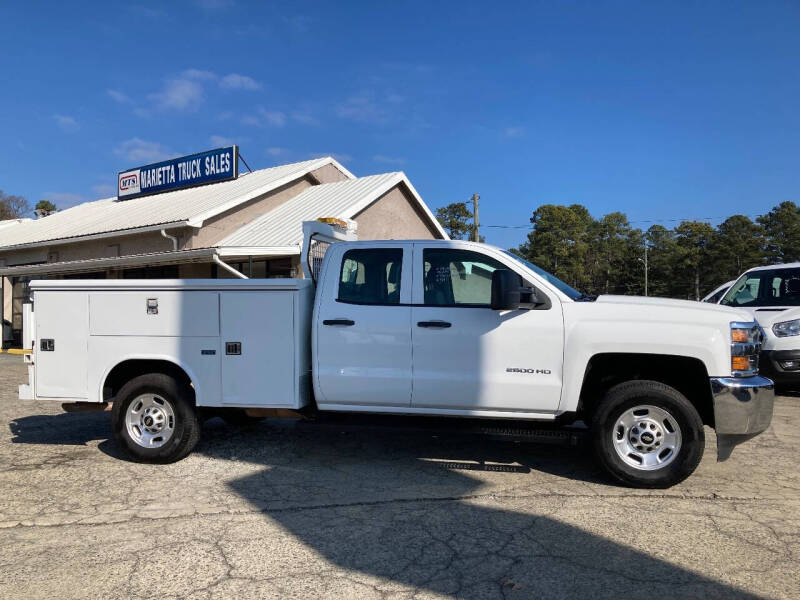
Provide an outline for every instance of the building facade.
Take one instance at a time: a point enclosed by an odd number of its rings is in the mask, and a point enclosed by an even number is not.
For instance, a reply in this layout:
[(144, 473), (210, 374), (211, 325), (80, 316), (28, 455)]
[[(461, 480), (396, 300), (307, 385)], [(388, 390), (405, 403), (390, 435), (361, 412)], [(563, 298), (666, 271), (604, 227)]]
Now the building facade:
[(34, 279), (51, 278), (198, 278), (235, 277), (233, 269), (249, 277), (301, 277), (300, 250), (302, 243), (302, 222), (328, 216), (355, 220), (360, 239), (447, 239), (447, 235), (406, 176), (400, 172), (357, 178), (331, 156), (241, 174), (234, 180), (125, 200), (111, 198), (81, 204), (37, 220), (24, 219), (0, 222), (0, 280), (2, 284), (2, 319), (8, 322), (16, 345), (21, 338), (23, 302), (27, 299), (29, 282)]

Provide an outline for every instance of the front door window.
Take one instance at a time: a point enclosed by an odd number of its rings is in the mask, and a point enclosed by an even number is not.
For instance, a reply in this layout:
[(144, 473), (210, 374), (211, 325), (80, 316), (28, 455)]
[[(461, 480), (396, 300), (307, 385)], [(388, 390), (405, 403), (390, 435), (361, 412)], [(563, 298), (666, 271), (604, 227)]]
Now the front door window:
[(428, 306), (490, 307), (492, 274), (495, 270), (508, 268), (501, 263), (481, 253), (465, 250), (442, 248), (428, 248), (423, 251), (424, 273), (424, 303)]

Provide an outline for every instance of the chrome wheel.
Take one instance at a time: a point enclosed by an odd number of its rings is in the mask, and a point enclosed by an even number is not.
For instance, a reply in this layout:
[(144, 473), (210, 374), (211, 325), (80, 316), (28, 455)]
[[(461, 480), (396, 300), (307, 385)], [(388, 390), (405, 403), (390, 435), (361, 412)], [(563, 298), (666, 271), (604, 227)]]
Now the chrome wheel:
[(144, 394), (135, 398), (129, 405), (126, 416), (126, 428), (131, 439), (140, 446), (146, 448), (158, 448), (167, 443), (174, 433), (175, 425), (175, 417), (173, 408), (169, 401), (160, 396), (153, 394)]
[(663, 468), (675, 461), (681, 447), (681, 432), (678, 423), (668, 411), (652, 405), (640, 405), (625, 411), (618, 418), (612, 432), (613, 445), (618, 455), (624, 463), (638, 470), (651, 471)]

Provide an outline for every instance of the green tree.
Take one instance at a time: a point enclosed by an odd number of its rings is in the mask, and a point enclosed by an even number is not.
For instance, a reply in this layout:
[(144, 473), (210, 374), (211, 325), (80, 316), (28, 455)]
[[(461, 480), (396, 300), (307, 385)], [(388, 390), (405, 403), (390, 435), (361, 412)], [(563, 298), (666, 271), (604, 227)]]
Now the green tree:
[(768, 213), (757, 218), (757, 222), (764, 228), (766, 239), (765, 249), (768, 262), (772, 263), (791, 262), (800, 260), (800, 210), (794, 202), (786, 201), (775, 207)]
[[(674, 267), (677, 260), (678, 250), (673, 231), (661, 225), (652, 225), (643, 236), (648, 246), (648, 296), (670, 296), (676, 294)], [(640, 265), (640, 269), (644, 270), (644, 265)]]
[(24, 197), (6, 194), (0, 189), (0, 220), (6, 220), (19, 218), (28, 216), (30, 213), (30, 206), (28, 202)]
[(38, 202), (35, 207), (34, 211), (41, 217), (47, 216), (57, 211), (57, 208), (55, 204), (49, 200), (43, 199)]
[(764, 247), (766, 243), (763, 227), (744, 215), (732, 215), (718, 226), (709, 246), (710, 258), (715, 279), (709, 282), (708, 291), (728, 280), (734, 279), (747, 269), (763, 264), (765, 257)]
[(534, 229), (528, 235), (526, 242), (520, 246), (517, 253), (554, 274), (566, 282), (580, 290), (588, 290), (591, 284), (591, 278), (587, 266), (591, 248), (590, 231), (594, 221), (586, 208), (577, 204), (568, 206), (547, 204), (540, 206), (530, 219)]
[(706, 222), (685, 221), (673, 229), (655, 224), (645, 232), (631, 226), (623, 212), (613, 212), (595, 220), (582, 205), (542, 205), (535, 210), (531, 219), (533, 227), (525, 242), (512, 251), (554, 274), (571, 285), (587, 293), (644, 294), (645, 250), (647, 244), (648, 295), (699, 299), (702, 295), (726, 280), (733, 279), (749, 268), (770, 262), (800, 261), (800, 208), (792, 202), (783, 202), (754, 222), (745, 215), (733, 215), (714, 228)]
[(436, 213), (436, 217), (440, 224), (447, 232), (451, 239), (466, 239), (470, 236), (473, 226), (471, 222), (473, 218), (473, 214), (467, 207), (466, 202), (457, 202), (437, 209)]
[(676, 288), (685, 290), (681, 297), (692, 298), (699, 301), (701, 297), (700, 290), (705, 290), (713, 279), (711, 271), (711, 263), (709, 251), (709, 245), (715, 233), (714, 228), (707, 223), (696, 221), (683, 221), (674, 231), (677, 252), (675, 268), (675, 272), (678, 276)]
[(628, 287), (633, 283), (627, 275), (626, 271), (630, 268), (634, 254), (630, 244), (636, 244), (639, 236), (634, 236), (633, 229), (630, 225), (625, 214), (620, 212), (612, 212), (591, 223), (589, 230), (591, 252), (586, 255), (590, 262), (587, 266), (591, 274), (591, 280), (590, 290), (596, 294), (626, 293)]
[[(645, 234), (638, 228), (631, 227), (626, 235), (625, 242), (623, 260), (618, 273), (618, 278), (615, 293), (622, 294), (645, 295), (645, 263), (644, 259), (645, 245)], [(648, 274), (648, 295), (649, 293), (649, 272)], [(648, 257), (648, 271), (649, 269), (649, 255)]]

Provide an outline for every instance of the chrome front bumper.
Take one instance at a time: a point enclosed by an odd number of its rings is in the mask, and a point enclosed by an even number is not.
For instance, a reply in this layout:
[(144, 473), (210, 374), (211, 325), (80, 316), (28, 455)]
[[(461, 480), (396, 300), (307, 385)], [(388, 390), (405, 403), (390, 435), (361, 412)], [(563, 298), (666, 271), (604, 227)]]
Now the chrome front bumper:
[(728, 458), (734, 447), (766, 430), (771, 422), (775, 395), (773, 382), (769, 379), (757, 376), (743, 378), (727, 377), (710, 379), (713, 402), (714, 416), (718, 447), (718, 460), (722, 461)]

